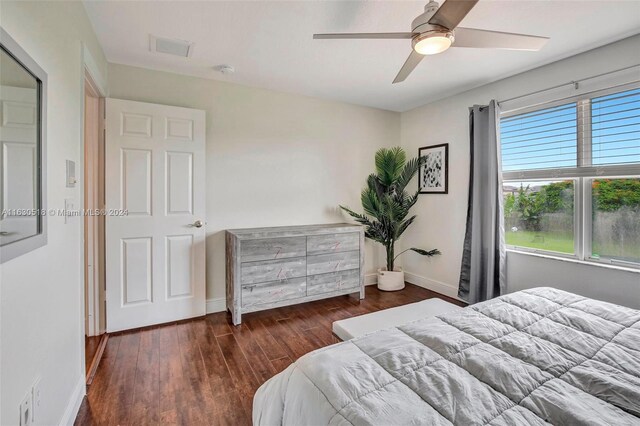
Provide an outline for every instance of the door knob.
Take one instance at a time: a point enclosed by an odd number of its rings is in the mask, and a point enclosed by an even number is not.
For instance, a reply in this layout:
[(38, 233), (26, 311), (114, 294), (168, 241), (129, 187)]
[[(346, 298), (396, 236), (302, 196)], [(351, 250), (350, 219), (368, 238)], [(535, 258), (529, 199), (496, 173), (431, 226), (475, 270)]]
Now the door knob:
[(204, 224), (201, 220), (197, 220), (192, 224), (190, 224), (190, 226), (198, 228), (201, 228)]

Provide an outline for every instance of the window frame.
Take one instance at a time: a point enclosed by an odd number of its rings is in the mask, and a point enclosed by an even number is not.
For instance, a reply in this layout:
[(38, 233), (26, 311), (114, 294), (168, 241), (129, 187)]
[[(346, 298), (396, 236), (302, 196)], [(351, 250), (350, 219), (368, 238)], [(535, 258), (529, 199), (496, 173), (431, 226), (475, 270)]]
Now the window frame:
[(576, 167), (523, 170), (502, 172), (502, 184), (526, 181), (549, 181), (574, 180), (574, 253), (571, 254), (511, 245), (506, 245), (507, 249), (520, 252), (538, 254), (593, 263), (640, 270), (640, 261), (633, 262), (610, 258), (594, 257), (592, 250), (593, 212), (592, 197), (592, 183), (594, 179), (640, 178), (640, 164), (629, 164), (593, 166), (592, 161), (591, 99), (626, 91), (640, 89), (640, 80), (632, 83), (617, 85), (606, 89), (593, 91), (507, 112), (500, 114), (500, 120), (511, 117), (573, 103), (577, 104), (577, 133), (576, 138), (577, 162)]

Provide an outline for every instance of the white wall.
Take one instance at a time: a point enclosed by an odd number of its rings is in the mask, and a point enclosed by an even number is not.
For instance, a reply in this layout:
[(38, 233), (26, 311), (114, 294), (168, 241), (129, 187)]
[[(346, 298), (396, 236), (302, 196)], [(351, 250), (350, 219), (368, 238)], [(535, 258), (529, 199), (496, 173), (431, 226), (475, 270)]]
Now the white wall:
[[(207, 113), (206, 173), (207, 189), (207, 298), (217, 300), (209, 306), (224, 308), (223, 298), (225, 293), (224, 230), (233, 228), (341, 222), (347, 220), (336, 208), (341, 203), (360, 209), (359, 195), (368, 174), (373, 171), (375, 151), (381, 147), (399, 145), (400, 114), (364, 107), (259, 89), (222, 82), (127, 66), (109, 64), (110, 97), (202, 109)], [(377, 265), (377, 248), (367, 241), (366, 272), (373, 273)]]
[[(410, 254), (403, 257), (404, 267), (410, 273), (409, 280), (429, 286), (451, 296), (457, 293), (467, 208), (469, 156), (469, 107), (475, 104), (486, 104), (492, 99), (502, 100), (571, 81), (639, 64), (640, 36), (636, 36), (457, 95), (402, 113), (401, 118), (401, 145), (412, 155), (417, 155), (418, 147), (446, 142), (450, 144), (449, 195), (421, 195), (415, 209), (418, 219), (401, 244), (405, 247), (439, 248), (443, 255), (427, 260)], [(584, 295), (640, 308), (640, 274), (593, 266), (583, 267), (577, 264), (508, 253), (508, 283), (510, 291), (536, 286), (549, 285)]]
[[(594, 298), (636, 308), (640, 308), (640, 274), (636, 271), (625, 271), (606, 266), (596, 265), (569, 260), (548, 259), (542, 256), (526, 254), (515, 252), (508, 252), (507, 273), (510, 292), (540, 286), (551, 286), (558, 287), (564, 290)], [(561, 284), (557, 285), (551, 281), (544, 281), (552, 278)]]
[[(0, 333), (1, 339), (0, 424), (11, 425), (19, 423), (19, 404), (37, 378), (41, 378), (42, 408), (38, 414), (38, 423), (52, 425), (60, 422), (74, 392), (83, 392), (83, 337), (81, 329), (82, 300), (81, 220), (75, 219), (66, 226), (62, 217), (48, 217), (48, 245), (0, 265)], [(0, 5), (0, 25), (21, 45), (48, 74), (48, 98), (47, 151), (48, 173), (47, 196), (49, 208), (63, 209), (65, 197), (80, 200), (80, 189), (65, 189), (65, 159), (81, 161), (82, 98), (81, 41), (86, 44), (102, 72), (106, 74), (106, 61), (83, 8), (81, 2), (14, 2), (2, 1)]]

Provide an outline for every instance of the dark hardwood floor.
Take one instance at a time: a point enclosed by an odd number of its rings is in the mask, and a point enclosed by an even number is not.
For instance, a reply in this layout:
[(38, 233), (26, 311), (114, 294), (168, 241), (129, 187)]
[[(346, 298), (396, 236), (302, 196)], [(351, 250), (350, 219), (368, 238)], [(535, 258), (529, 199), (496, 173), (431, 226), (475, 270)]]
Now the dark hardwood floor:
[(439, 297), (457, 304), (461, 303), (425, 289), (409, 284), (404, 290), (390, 293), (381, 292), (374, 286), (366, 287), (366, 298), (361, 301), (345, 296), (243, 315), (243, 324), (232, 327), (228, 313), (215, 313), (202, 318), (115, 334), (110, 336), (93, 382), (89, 387), (76, 420), (75, 425), (138, 425), (153, 424), (210, 425), (227, 424), (232, 425), (251, 424), (252, 399), (257, 388), (268, 379), (308, 352), (336, 342), (331, 330), (332, 321), (435, 297)]

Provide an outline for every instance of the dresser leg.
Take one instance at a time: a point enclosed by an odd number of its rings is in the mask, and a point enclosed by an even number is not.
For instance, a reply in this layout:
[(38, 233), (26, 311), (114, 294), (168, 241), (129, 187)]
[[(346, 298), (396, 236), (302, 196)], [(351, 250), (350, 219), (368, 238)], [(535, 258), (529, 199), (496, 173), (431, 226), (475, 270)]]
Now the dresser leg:
[(237, 309), (233, 309), (231, 312), (232, 320), (233, 325), (236, 326), (241, 324), (241, 314)]

